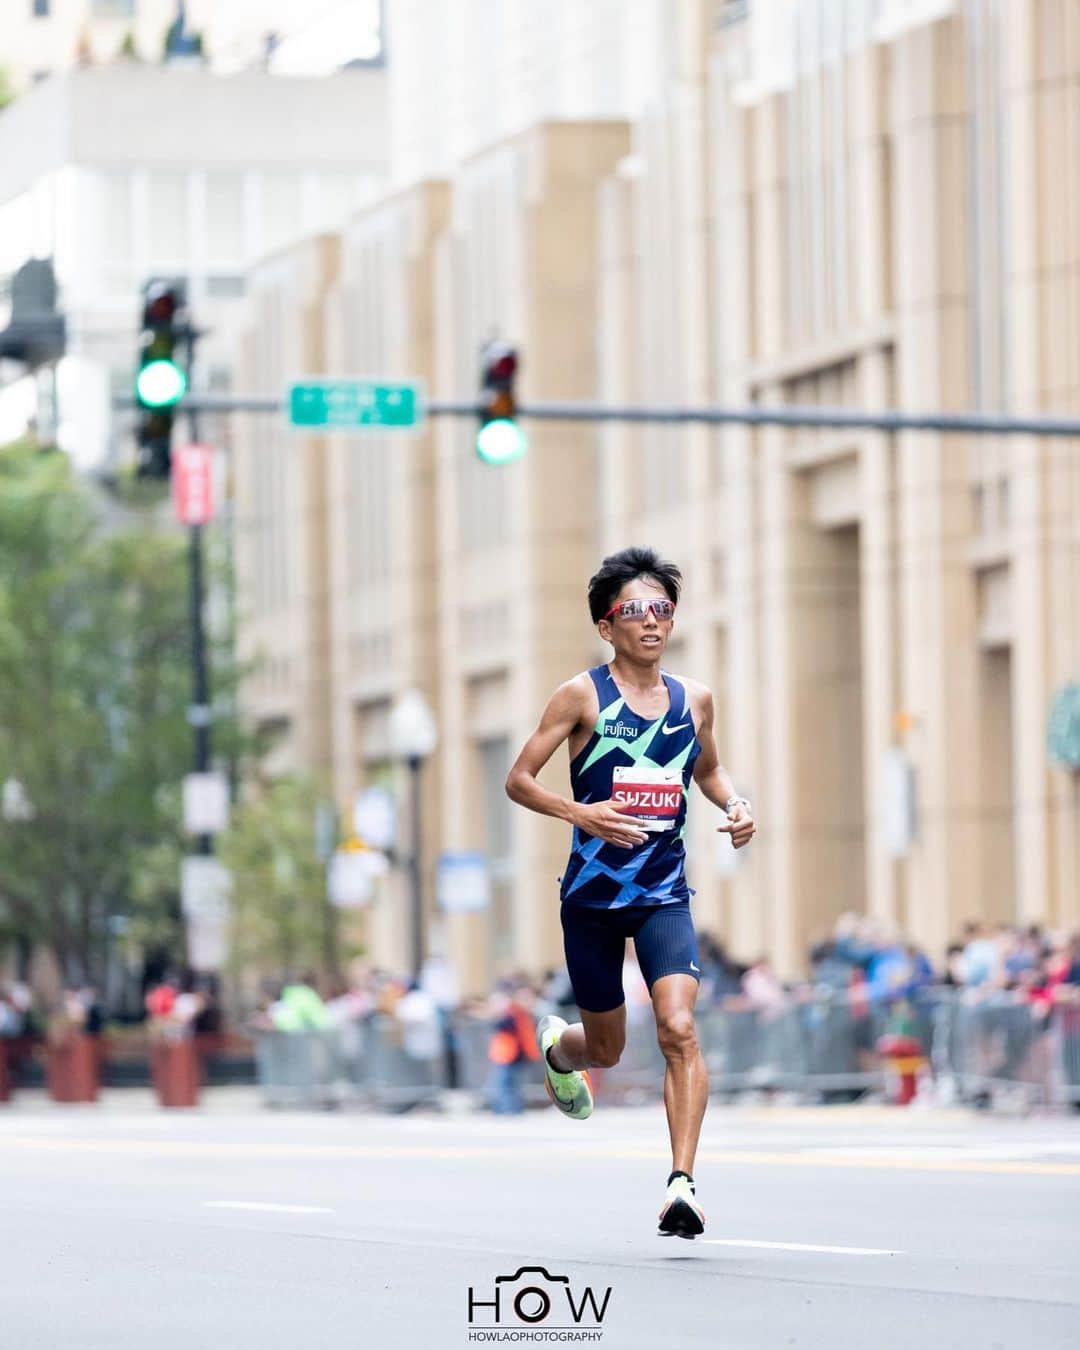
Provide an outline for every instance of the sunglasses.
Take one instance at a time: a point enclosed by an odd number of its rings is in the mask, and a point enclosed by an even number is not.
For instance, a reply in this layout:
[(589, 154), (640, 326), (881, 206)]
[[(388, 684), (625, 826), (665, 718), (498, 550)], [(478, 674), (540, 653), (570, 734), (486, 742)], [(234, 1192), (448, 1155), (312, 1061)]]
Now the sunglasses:
[(606, 620), (610, 620), (612, 616), (617, 614), (620, 618), (633, 620), (644, 619), (650, 609), (658, 621), (672, 619), (675, 611), (675, 604), (669, 599), (643, 598), (641, 599), (629, 599), (615, 605), (602, 617)]

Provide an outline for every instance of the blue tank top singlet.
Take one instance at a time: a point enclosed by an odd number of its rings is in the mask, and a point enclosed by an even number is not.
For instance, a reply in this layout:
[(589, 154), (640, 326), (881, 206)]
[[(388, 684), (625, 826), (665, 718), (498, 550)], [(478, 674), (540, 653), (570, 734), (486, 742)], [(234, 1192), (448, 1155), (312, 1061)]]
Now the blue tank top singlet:
[(684, 835), (688, 788), (700, 749), (685, 686), (666, 672), (661, 673), (669, 694), (670, 708), (651, 722), (635, 713), (624, 701), (606, 664), (589, 670), (598, 694), (599, 712), (592, 735), (571, 762), (570, 773), (574, 801), (586, 803), (620, 798), (622, 813), (638, 815), (649, 834), (646, 840), (629, 851), (574, 828), (570, 858), (561, 881), (560, 897), (564, 903), (610, 909), (685, 901), (692, 895), (686, 881)]

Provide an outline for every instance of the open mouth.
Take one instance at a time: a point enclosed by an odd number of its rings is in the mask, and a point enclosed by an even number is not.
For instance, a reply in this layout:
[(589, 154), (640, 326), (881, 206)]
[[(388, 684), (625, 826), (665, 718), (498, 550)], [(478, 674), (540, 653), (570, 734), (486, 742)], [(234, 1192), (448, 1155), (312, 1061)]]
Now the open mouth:
[(640, 640), (646, 645), (660, 645), (662, 639), (658, 636), (645, 636)]

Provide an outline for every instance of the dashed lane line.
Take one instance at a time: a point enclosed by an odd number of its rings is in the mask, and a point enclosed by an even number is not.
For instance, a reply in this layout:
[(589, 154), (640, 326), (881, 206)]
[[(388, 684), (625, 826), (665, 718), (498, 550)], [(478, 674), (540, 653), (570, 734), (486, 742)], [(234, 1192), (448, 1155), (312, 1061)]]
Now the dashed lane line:
[(728, 1247), (791, 1251), (796, 1252), (832, 1254), (854, 1256), (895, 1256), (905, 1254), (895, 1250), (844, 1246), (824, 1245), (745, 1239), (701, 1239), (703, 1243)]
[(208, 1208), (292, 1214), (328, 1214), (334, 1211), (329, 1207), (296, 1204), (261, 1202), (236, 1200), (202, 1201), (204, 1207)]

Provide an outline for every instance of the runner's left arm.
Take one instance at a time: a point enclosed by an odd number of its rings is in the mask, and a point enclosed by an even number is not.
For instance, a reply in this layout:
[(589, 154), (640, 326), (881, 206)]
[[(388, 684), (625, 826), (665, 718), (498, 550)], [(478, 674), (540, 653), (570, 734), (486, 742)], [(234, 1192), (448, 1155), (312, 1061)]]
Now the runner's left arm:
[[(697, 685), (693, 701), (698, 718), (697, 738), (701, 748), (693, 769), (693, 778), (706, 799), (723, 810), (731, 797), (739, 794), (727, 770), (720, 764), (713, 731), (714, 707), (712, 694), (705, 686)], [(740, 848), (751, 840), (756, 830), (755, 822), (746, 805), (740, 802), (733, 806), (717, 831), (730, 833), (735, 848)]]

